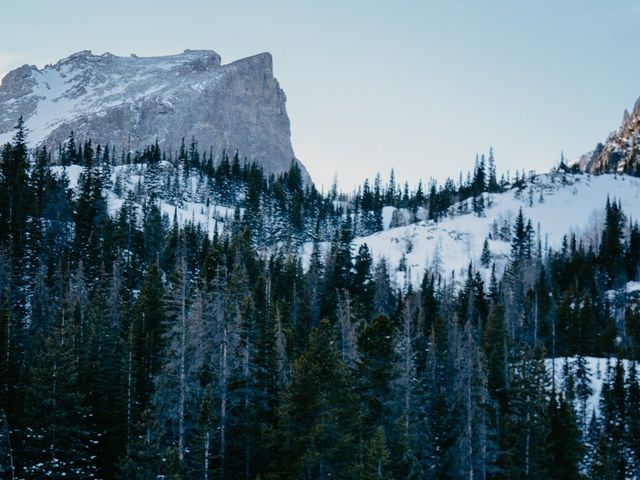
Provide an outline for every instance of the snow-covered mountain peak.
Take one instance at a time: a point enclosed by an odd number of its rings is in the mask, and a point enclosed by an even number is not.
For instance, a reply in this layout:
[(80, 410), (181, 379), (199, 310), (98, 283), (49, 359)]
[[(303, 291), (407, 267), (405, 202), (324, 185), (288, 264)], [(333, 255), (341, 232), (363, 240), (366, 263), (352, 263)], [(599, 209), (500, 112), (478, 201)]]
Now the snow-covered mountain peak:
[(77, 138), (91, 138), (97, 143), (106, 143), (135, 150), (158, 141), (166, 149), (177, 150), (183, 138), (198, 140), (202, 149), (212, 148), (217, 155), (225, 149), (232, 154), (237, 150), (247, 160), (261, 163), (267, 172), (280, 172), (287, 169), (295, 157), (290, 140), (290, 127), (285, 106), (286, 98), (273, 74), (273, 62), (270, 54), (263, 53), (223, 65), (219, 54), (211, 50), (186, 50), (179, 54), (153, 57), (117, 56), (107, 52), (99, 56), (85, 49), (41, 69), (26, 65), (7, 74), (0, 85), (0, 144), (10, 140), (16, 120), (21, 116), (25, 119), (30, 141), (33, 146), (44, 144), (55, 153), (73, 130)]
[(47, 65), (45, 69), (50, 68), (59, 69), (66, 65), (74, 69), (103, 69), (105, 73), (116, 70), (123, 74), (127, 70), (137, 70), (141, 69), (149, 71), (170, 70), (186, 66), (192, 67), (195, 71), (221, 67), (221, 56), (212, 50), (186, 50), (182, 53), (163, 56), (142, 57), (132, 53), (130, 56), (118, 56), (108, 52), (98, 55), (93, 54), (91, 50), (83, 50), (60, 60), (55, 65)]

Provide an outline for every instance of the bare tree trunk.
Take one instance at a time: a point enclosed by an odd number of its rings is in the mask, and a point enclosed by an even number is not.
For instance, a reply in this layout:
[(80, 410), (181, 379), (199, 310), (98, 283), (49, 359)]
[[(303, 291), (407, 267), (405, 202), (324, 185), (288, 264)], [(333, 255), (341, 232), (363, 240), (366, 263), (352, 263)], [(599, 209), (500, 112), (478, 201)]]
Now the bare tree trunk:
[[(55, 418), (56, 405), (57, 385), (57, 359), (53, 365), (53, 377), (52, 394), (53, 400), (52, 404), (53, 408), (53, 413), (52, 417)], [(52, 459), (55, 461), (56, 456), (55, 452), (56, 436), (56, 424), (52, 424), (52, 430), (51, 447), (50, 447)]]
[(5, 367), (5, 376), (4, 385), (3, 385), (5, 393), (8, 393), (9, 389), (9, 373), (11, 369), (11, 357), (10, 353), (11, 347), (11, 314), (7, 315), (6, 338), (6, 344)]
[(210, 433), (208, 430), (205, 434), (204, 449), (204, 477), (203, 475), (204, 480), (208, 480), (209, 460), (210, 437)]
[(555, 315), (552, 315), (552, 388), (555, 393), (556, 387), (556, 376), (555, 369), (556, 347), (556, 332)]
[(131, 427), (132, 419), (132, 398), (133, 394), (132, 390), (133, 386), (132, 363), (132, 355), (133, 347), (132, 343), (133, 339), (133, 324), (129, 327), (128, 351), (127, 382), (127, 425), (126, 429), (127, 431), (126, 435), (127, 441), (127, 451), (130, 444)]
[[(57, 399), (57, 374), (58, 370), (57, 359), (55, 359), (53, 364), (52, 375), (52, 408), (53, 412), (52, 417), (56, 419)], [(55, 450), (56, 438), (56, 427), (55, 422), (51, 427), (52, 434), (51, 443), (51, 449), (52, 459), (55, 460), (56, 456)], [(61, 338), (60, 342), (62, 347), (64, 347), (64, 342), (65, 338), (64, 333), (64, 329), (66, 328), (65, 315), (65, 311), (63, 307), (62, 311), (61, 322)]]
[[(526, 426), (525, 449), (525, 478), (529, 478), (530, 462), (530, 437), (531, 437), (529, 425), (531, 420), (530, 417), (529, 409), (527, 409), (526, 422), (527, 428)], [(530, 402), (529, 396), (527, 393), (527, 406)]]
[(181, 292), (181, 329), (180, 350), (180, 386), (179, 409), (179, 459), (181, 464), (184, 460), (185, 438), (185, 424), (184, 419), (185, 415), (186, 385), (185, 357), (186, 351), (186, 267), (183, 273)]
[(538, 298), (537, 291), (535, 295), (534, 316), (534, 349), (537, 345), (538, 322)]
[[(250, 357), (250, 339), (249, 332), (247, 332), (243, 355), (243, 373), (245, 381), (248, 385), (250, 373), (249, 365)], [(248, 430), (245, 436), (245, 479), (250, 480), (250, 436)], [(248, 412), (250, 404), (248, 392), (248, 388), (244, 388), (244, 401), (243, 401), (245, 412)]]
[(226, 323), (223, 327), (222, 350), (221, 384), (220, 418), (219, 450), (220, 472), (220, 478), (224, 478), (226, 439), (226, 426), (227, 392), (227, 382), (228, 368), (227, 364), (228, 348), (228, 333)]
[(482, 419), (480, 437), (481, 462), (480, 466), (479, 477), (482, 480), (486, 480), (487, 460), (487, 426), (486, 411), (485, 406), (488, 401), (487, 395), (486, 384), (484, 389), (483, 387), (482, 398)]
[(474, 480), (474, 460), (473, 437), (473, 422), (472, 389), (471, 381), (472, 377), (470, 370), (467, 377), (467, 427), (468, 447), (469, 469), (469, 473), (468, 480)]
[(404, 429), (408, 435), (410, 423), (410, 414), (412, 391), (412, 380), (415, 374), (414, 355), (411, 340), (411, 322), (413, 314), (413, 309), (410, 303), (406, 301), (403, 311), (403, 325), (402, 338), (403, 370), (402, 375), (403, 379), (404, 399)]
[(278, 309), (276, 309), (275, 320), (275, 345), (276, 367), (276, 381), (279, 395), (281, 394), (285, 387), (287, 379), (287, 363), (286, 340), (282, 325), (281, 316)]
[(10, 432), (8, 421), (6, 414), (4, 410), (0, 410), (0, 417), (2, 436), (6, 436), (6, 442), (8, 462), (9, 463), (8, 467), (10, 475), (11, 480), (15, 480), (15, 467), (13, 457), (13, 452), (11, 443)]
[(340, 330), (341, 342), (340, 351), (342, 361), (351, 367), (355, 366), (357, 359), (357, 353), (355, 328), (352, 309), (352, 303), (349, 294), (346, 290), (342, 292), (336, 292), (338, 299), (338, 320), (340, 324)]

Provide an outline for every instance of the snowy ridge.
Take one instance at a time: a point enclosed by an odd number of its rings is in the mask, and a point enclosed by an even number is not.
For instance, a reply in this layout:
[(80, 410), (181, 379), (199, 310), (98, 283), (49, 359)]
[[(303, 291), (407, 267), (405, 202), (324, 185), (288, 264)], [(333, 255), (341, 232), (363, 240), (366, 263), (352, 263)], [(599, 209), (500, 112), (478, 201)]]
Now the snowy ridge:
[[(484, 240), (490, 236), (489, 248), (499, 274), (503, 270), (510, 253), (510, 242), (499, 239), (495, 231), (506, 223), (511, 227), (521, 207), (526, 218), (531, 220), (534, 231), (538, 233), (541, 246), (556, 249), (561, 247), (563, 236), (573, 233), (587, 245), (596, 243), (602, 228), (607, 197), (620, 201), (624, 214), (634, 219), (640, 217), (640, 178), (623, 175), (600, 175), (551, 173), (538, 175), (528, 180), (524, 189), (513, 189), (492, 196), (492, 205), (486, 209), (484, 218), (470, 213), (448, 217), (436, 223), (424, 220), (411, 225), (388, 229), (369, 236), (356, 238), (354, 242), (356, 251), (361, 244), (367, 244), (374, 258), (385, 257), (399, 284), (403, 285), (407, 280), (416, 285), (421, 281), (426, 267), (436, 270), (446, 277), (454, 275), (456, 279), (464, 279), (470, 261), (488, 277), (491, 270), (481, 268), (480, 261)], [(306, 259), (311, 251), (311, 245), (305, 245), (304, 251)], [(401, 263), (406, 267), (403, 272), (396, 270)], [(457, 212), (458, 204), (450, 210)]]
[[(167, 102), (175, 90), (187, 83), (192, 88), (203, 88), (204, 83), (214, 81), (218, 76), (205, 70), (189, 72), (188, 76), (184, 75), (189, 65), (202, 59), (208, 66), (220, 66), (220, 57), (213, 51), (186, 51), (182, 54), (159, 57), (117, 57), (109, 53), (94, 55), (89, 51), (81, 51), (40, 70), (36, 66), (28, 67), (32, 92), (27, 97), (9, 99), (7, 109), (0, 117), (14, 122), (17, 115), (27, 113), (22, 111), (25, 104), (36, 102), (37, 106), (26, 120), (30, 143), (37, 144), (43, 142), (49, 133), (66, 121), (85, 115), (103, 115), (108, 108), (124, 103), (133, 103), (151, 95), (162, 93), (162, 101)], [(13, 131), (0, 133), (0, 144), (10, 141)], [(177, 82), (164, 78), (168, 73), (184, 77)], [(0, 100), (9, 94), (1, 91)]]
[[(525, 218), (531, 220), (540, 248), (559, 250), (564, 236), (573, 234), (587, 246), (597, 244), (603, 227), (606, 198), (620, 202), (624, 214), (633, 219), (640, 218), (640, 178), (622, 175), (601, 175), (549, 173), (530, 178), (523, 188), (514, 188), (486, 199), (490, 204), (481, 218), (471, 213), (458, 214), (460, 203), (450, 209), (453, 214), (437, 222), (426, 220), (400, 227), (390, 228), (395, 207), (383, 207), (383, 223), (385, 230), (368, 236), (354, 238), (353, 246), (354, 253), (362, 244), (367, 244), (375, 261), (386, 260), (396, 285), (420, 284), (426, 268), (433, 270), (456, 283), (464, 280), (470, 262), (489, 280), (491, 268), (482, 267), (480, 259), (485, 239), (487, 239), (491, 257), (490, 265), (495, 264), (499, 276), (509, 260), (511, 241), (501, 238), (500, 230), (510, 232), (520, 208)], [(201, 225), (212, 236), (217, 224), (219, 234), (234, 214), (233, 208), (217, 205), (204, 197), (206, 188), (198, 183), (198, 176), (191, 176), (189, 198), (177, 203), (166, 198), (159, 198), (161, 212), (172, 222), (175, 214), (180, 225), (190, 222)], [(145, 164), (113, 166), (111, 182), (114, 186), (119, 178), (122, 191), (116, 194), (112, 187), (107, 193), (110, 214), (115, 215), (123, 204), (128, 192), (136, 190), (144, 182)], [(68, 167), (51, 167), (55, 173), (66, 172), (72, 189), (76, 188), (82, 167), (73, 165)], [(305, 243), (300, 250), (303, 266), (307, 267), (313, 247), (312, 243)], [(640, 292), (640, 282), (630, 282), (626, 287), (626, 294)], [(326, 252), (329, 247), (329, 242), (323, 242), (320, 247)], [(425, 212), (421, 210), (417, 215), (424, 218)]]

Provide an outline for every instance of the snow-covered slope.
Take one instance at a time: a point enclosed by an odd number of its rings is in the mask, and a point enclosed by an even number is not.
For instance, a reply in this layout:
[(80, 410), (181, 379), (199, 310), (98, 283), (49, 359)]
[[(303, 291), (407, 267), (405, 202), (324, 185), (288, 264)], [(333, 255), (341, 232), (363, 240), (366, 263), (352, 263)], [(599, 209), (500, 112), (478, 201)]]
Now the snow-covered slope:
[[(234, 209), (216, 204), (210, 197), (208, 203), (205, 198), (199, 198), (203, 201), (189, 201), (171, 202), (165, 198), (159, 198), (158, 203), (161, 213), (167, 220), (171, 227), (175, 219), (181, 227), (189, 222), (200, 225), (212, 238), (216, 228), (220, 234), (228, 222), (233, 218)], [(124, 204), (129, 192), (134, 192), (139, 184), (144, 184), (144, 175), (147, 168), (146, 164), (132, 164), (113, 167), (111, 178), (112, 185), (119, 182), (122, 190), (120, 194), (116, 194), (113, 189), (107, 189), (106, 194), (109, 215), (116, 216)], [(72, 165), (67, 167), (56, 166), (51, 169), (57, 175), (65, 174), (69, 182), (69, 188), (77, 192), (78, 183), (84, 167), (77, 165)], [(197, 175), (189, 178), (190, 187), (188, 195), (194, 199), (198, 199), (198, 190), (205, 191), (198, 183)], [(133, 201), (133, 205), (136, 210), (138, 218), (141, 218), (143, 198)], [(244, 209), (240, 209), (241, 214)]]
[[(620, 201), (625, 214), (633, 218), (640, 218), (640, 178), (625, 176), (550, 173), (536, 176), (528, 181), (526, 188), (521, 190), (513, 189), (504, 193), (493, 195), (492, 206), (486, 209), (484, 217), (478, 217), (471, 213), (446, 218), (437, 223), (426, 221), (387, 230), (355, 240), (355, 248), (366, 242), (374, 258), (385, 257), (394, 271), (403, 261), (407, 270), (395, 272), (397, 281), (402, 284), (407, 276), (415, 285), (421, 280), (426, 268), (435, 268), (448, 277), (453, 272), (457, 278), (463, 278), (470, 261), (477, 267), (481, 267), (479, 261), (485, 237), (494, 237), (489, 242), (490, 251), (499, 271), (503, 268), (510, 252), (510, 242), (497, 239), (496, 231), (505, 225), (512, 226), (521, 207), (525, 217), (531, 220), (534, 231), (539, 232), (541, 246), (557, 249), (561, 246), (563, 236), (573, 233), (588, 243), (597, 241), (597, 236), (602, 228), (607, 197)], [(305, 245), (305, 252), (310, 252), (311, 246)], [(454, 206), (451, 211), (457, 212), (458, 208)]]
[[(385, 257), (397, 285), (405, 285), (408, 280), (415, 285), (419, 284), (427, 268), (436, 270), (447, 278), (455, 277), (454, 282), (464, 280), (470, 262), (489, 279), (490, 269), (481, 267), (480, 258), (484, 242), (487, 237), (491, 258), (490, 264), (495, 263), (499, 276), (508, 260), (511, 247), (509, 239), (504, 238), (504, 234), (512, 231), (514, 222), (521, 208), (526, 221), (530, 219), (541, 249), (560, 249), (564, 236), (573, 234), (587, 246), (597, 244), (604, 224), (604, 212), (607, 198), (620, 203), (625, 214), (632, 219), (640, 218), (640, 178), (621, 175), (601, 175), (549, 173), (528, 178), (525, 188), (514, 188), (486, 199), (490, 204), (481, 218), (469, 212), (461, 214), (459, 203), (451, 207), (452, 214), (436, 223), (426, 220), (390, 229), (394, 207), (385, 207), (383, 211), (384, 230), (369, 236), (354, 238), (354, 253), (363, 244), (367, 243), (375, 262)], [(189, 178), (187, 196), (177, 203), (166, 198), (160, 200), (160, 208), (172, 223), (174, 215), (181, 224), (191, 221), (200, 224), (212, 235), (216, 224), (220, 230), (234, 214), (233, 209), (216, 205), (205, 186), (199, 184), (198, 175)], [(113, 215), (121, 208), (128, 191), (134, 191), (145, 182), (145, 165), (121, 165), (113, 168), (112, 184), (121, 184), (121, 191), (118, 195), (112, 190), (108, 191), (109, 210)], [(75, 189), (82, 167), (75, 165), (64, 169), (70, 181), (70, 187)], [(304, 267), (308, 264), (313, 244), (307, 243), (301, 249)], [(627, 285), (627, 295), (640, 289), (635, 282)], [(52, 167), (57, 173), (63, 172), (63, 167)], [(330, 245), (326, 242), (321, 245), (326, 252)]]
[(193, 136), (199, 141), (200, 150), (207, 151), (211, 145), (217, 156), (226, 148), (231, 155), (237, 150), (250, 161), (261, 163), (267, 172), (281, 172), (289, 168), (294, 155), (290, 139), (290, 126), (285, 106), (286, 98), (274, 76), (271, 55), (264, 53), (223, 65), (217, 52), (203, 50), (188, 50), (180, 54), (156, 57), (121, 57), (110, 54), (95, 55), (88, 51), (79, 52), (42, 69), (25, 65), (7, 74), (0, 85), (0, 144), (9, 141), (18, 118), (23, 115), (28, 129), (28, 138), (32, 145), (46, 144), (56, 156), (59, 145), (67, 140), (72, 130), (81, 141), (89, 137), (96, 143), (116, 145), (120, 148), (140, 149), (158, 140), (162, 147), (176, 151), (184, 137), (188, 143)]
[[(587, 423), (594, 412), (598, 417), (600, 413), (600, 402), (603, 386), (607, 379), (612, 377), (617, 360), (616, 358), (584, 357), (584, 361), (589, 385), (591, 393), (582, 406), (576, 398), (575, 407), (579, 414), (581, 409), (584, 409), (583, 415), (586, 415)], [(568, 383), (570, 385), (576, 381), (577, 357), (561, 357), (563, 358), (545, 359), (545, 365), (549, 375), (550, 383), (549, 387), (554, 388), (560, 392), (566, 392)], [(625, 378), (631, 367), (632, 361), (628, 360), (620, 360), (625, 372)]]

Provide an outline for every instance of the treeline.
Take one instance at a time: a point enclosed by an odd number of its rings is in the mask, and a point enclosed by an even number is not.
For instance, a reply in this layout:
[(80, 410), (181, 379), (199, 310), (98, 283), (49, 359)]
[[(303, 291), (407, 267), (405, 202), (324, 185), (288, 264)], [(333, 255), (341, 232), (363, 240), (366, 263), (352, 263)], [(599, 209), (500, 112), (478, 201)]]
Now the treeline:
[[(255, 245), (287, 245), (298, 247), (304, 242), (316, 239), (330, 241), (335, 235), (343, 218), (350, 218), (354, 235), (363, 236), (383, 230), (383, 207), (393, 207), (397, 209), (390, 225), (397, 226), (427, 219), (438, 221), (444, 217), (472, 212), (483, 217), (485, 208), (491, 205), (493, 196), (511, 186), (521, 186), (525, 179), (524, 171), (513, 179), (503, 176), (498, 180), (493, 152), (477, 157), (473, 171), (455, 181), (448, 179), (441, 185), (434, 179), (430, 180), (425, 191), (421, 180), (414, 189), (406, 181), (402, 187), (396, 181), (393, 169), (385, 186), (379, 173), (371, 183), (368, 179), (351, 194), (340, 193), (335, 181), (327, 195), (320, 194), (312, 184), (306, 184), (298, 163), (293, 161), (290, 170), (281, 175), (265, 175), (260, 165), (242, 160), (237, 151), (232, 158), (223, 150), (219, 158), (212, 148), (202, 152), (194, 138), (187, 145), (184, 140), (176, 151), (167, 151), (157, 144), (148, 146), (141, 152), (133, 152), (113, 146), (95, 146), (86, 140), (79, 146), (72, 131), (64, 146), (60, 144), (56, 157), (58, 164), (65, 166), (75, 165), (86, 166), (87, 160), (102, 172), (103, 188), (110, 188), (118, 195), (141, 203), (148, 198), (162, 199), (178, 207), (189, 201), (246, 210), (245, 221), (249, 223)], [(128, 175), (142, 176), (140, 184), (130, 193), (124, 188)], [(119, 170), (112, 182), (112, 169), (119, 165), (131, 165), (129, 169)], [(50, 159), (50, 154), (45, 151), (41, 155)]]
[[(68, 178), (52, 174), (45, 151), (30, 162), (21, 123), (13, 141), (2, 149), (0, 180), (0, 472), (9, 478), (343, 479), (524, 479), (623, 478), (635, 475), (640, 465), (640, 399), (635, 361), (640, 355), (640, 311), (624, 296), (613, 301), (610, 293), (639, 278), (640, 234), (613, 199), (606, 206), (606, 221), (598, 245), (586, 245), (571, 236), (559, 252), (544, 250), (521, 211), (511, 229), (511, 257), (501, 280), (494, 270), (488, 285), (472, 264), (466, 278), (457, 279), (426, 271), (421, 286), (396, 286), (384, 260), (374, 264), (366, 245), (353, 252), (354, 216), (334, 205), (341, 200), (319, 196), (334, 224), (329, 250), (323, 253), (316, 233), (308, 267), (289, 249), (264, 249), (254, 230), (247, 190), (237, 195), (243, 205), (222, 232), (210, 236), (198, 225), (164, 220), (153, 192), (127, 201), (115, 216), (108, 216), (104, 168), (91, 144), (82, 145), (83, 170), (75, 195), (68, 190)], [(585, 408), (591, 386), (585, 355), (627, 358), (630, 368), (614, 360), (606, 373), (599, 416)], [(283, 191), (285, 214), (295, 216), (295, 190), (305, 199), (313, 187), (303, 185), (294, 165), (289, 173), (261, 181), (260, 191)], [(155, 145), (147, 150), (145, 177), (163, 182), (173, 175)], [(544, 358), (571, 355), (576, 361), (563, 362), (563, 382), (552, 381)], [(235, 172), (242, 177), (258, 167), (244, 166)], [(488, 198), (486, 182), (474, 198)], [(262, 200), (257, 212), (269, 224)]]

